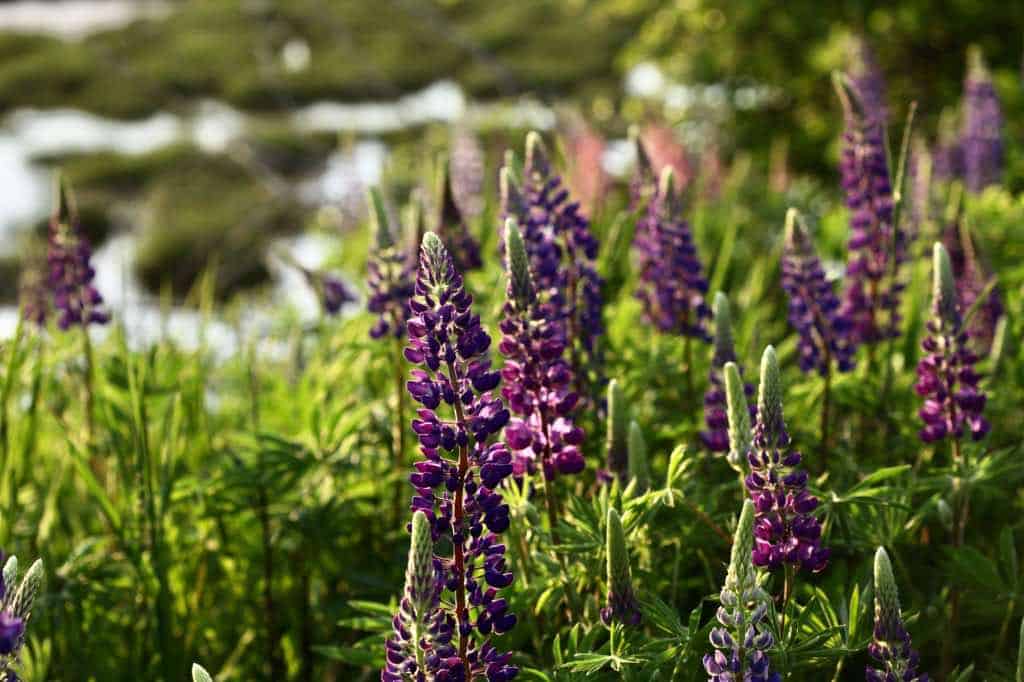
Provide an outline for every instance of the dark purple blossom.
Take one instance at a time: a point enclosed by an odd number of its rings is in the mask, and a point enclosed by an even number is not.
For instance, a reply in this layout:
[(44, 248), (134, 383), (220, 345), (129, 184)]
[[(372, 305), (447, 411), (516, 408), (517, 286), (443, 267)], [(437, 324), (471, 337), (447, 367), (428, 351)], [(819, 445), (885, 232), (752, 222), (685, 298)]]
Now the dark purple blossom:
[[(508, 680), (518, 671), (508, 664), (508, 654), (499, 654), (484, 638), (510, 630), (517, 621), (498, 592), (513, 582), (499, 535), (509, 526), (509, 510), (497, 488), (513, 471), (513, 456), (504, 443), (489, 441), (507, 425), (511, 414), (493, 392), (500, 382), (500, 373), (492, 371), (488, 353), (492, 341), (472, 309), (472, 297), (464, 290), (462, 277), (439, 237), (429, 231), (424, 237), (408, 329), (407, 360), (416, 366), (407, 385), (410, 395), (422, 405), (412, 425), (423, 456), (410, 480), (415, 488), (412, 510), (423, 512), (431, 523), (433, 538), (452, 545), (452, 556), (438, 559), (443, 604), (449, 605), (441, 625), (458, 642), (453, 653), (428, 659), (429, 679), (468, 680), (483, 674), (490, 680)], [(447, 415), (438, 413), (444, 403)]]
[(884, 122), (877, 114), (867, 111), (859, 96), (845, 79), (838, 78), (836, 86), (844, 107), (846, 125), (840, 163), (842, 185), (850, 215), (851, 234), (848, 242), (847, 279), (842, 311), (853, 326), (853, 340), (859, 343), (872, 344), (898, 335), (900, 326), (899, 303), (904, 284), (899, 280), (899, 267), (907, 258), (907, 240), (905, 232), (894, 225), (892, 189), (886, 151)]
[(581, 394), (588, 396), (601, 384), (602, 352), (599, 340), (604, 331), (603, 316), (602, 282), (595, 265), (599, 243), (590, 230), (589, 220), (580, 212), (580, 203), (571, 200), (560, 176), (555, 173), (539, 135), (532, 132), (528, 136), (523, 186), (521, 190), (508, 166), (502, 170), (502, 219), (515, 218), (521, 230), (538, 294), (550, 304), (554, 313), (565, 323), (575, 383)]
[(823, 376), (830, 373), (833, 361), (840, 372), (851, 371), (855, 362), (855, 345), (850, 339), (852, 328), (848, 319), (840, 308), (840, 302), (827, 278), (808, 235), (796, 210), (791, 208), (787, 215), (784, 251), (782, 261), (782, 285), (789, 298), (789, 322), (799, 334), (799, 365), (804, 372), (814, 371)]
[(71, 199), (69, 189), (63, 181), (59, 181), (57, 207), (50, 222), (48, 259), (50, 288), (53, 294), (54, 307), (58, 312), (58, 326), (64, 331), (75, 325), (86, 327), (91, 324), (104, 324), (109, 321), (109, 314), (103, 309), (103, 298), (93, 284), (95, 272), (91, 264), (91, 247), (78, 222), (78, 218)]
[(985, 187), (999, 183), (1002, 174), (1004, 153), (1002, 137), (1003, 115), (994, 85), (979, 48), (972, 48), (968, 54), (968, 68), (964, 83), (963, 116), (960, 145), (962, 150), (963, 174), (966, 188), (973, 193), (981, 192)]
[(633, 245), (638, 255), (640, 281), (636, 295), (643, 303), (645, 318), (660, 331), (710, 341), (707, 325), (711, 312), (705, 301), (708, 285), (687, 221), (683, 218), (681, 203), (675, 191), (672, 170), (667, 168), (662, 175), (657, 193), (649, 202), (644, 215), (638, 222)]
[(414, 293), (413, 279), (415, 275), (416, 258), (395, 244), (388, 215), (379, 191), (375, 187), (370, 193), (372, 206), (376, 224), (375, 235), (375, 246), (371, 251), (367, 262), (369, 295), (367, 306), (369, 311), (379, 317), (369, 332), (372, 338), (392, 337), (400, 339), (404, 337), (407, 321), (410, 315), (408, 300)]
[(768, 345), (762, 358), (757, 418), (753, 430), (753, 444), (747, 455), (750, 472), (745, 481), (755, 509), (753, 564), (773, 571), (784, 564), (818, 573), (827, 566), (829, 551), (821, 545), (821, 524), (812, 514), (820, 502), (807, 489), (808, 473), (799, 469), (801, 453), (790, 450), (790, 441), (783, 417), (781, 387), (775, 350)]
[(889, 558), (883, 547), (879, 547), (876, 553), (874, 567), (875, 597), (875, 615), (872, 641), (868, 647), (868, 652), (878, 665), (866, 667), (865, 678), (867, 682), (929, 682), (929, 675), (918, 672), (919, 654), (911, 647), (911, 638), (905, 627), (900, 609), (897, 589)]
[(978, 387), (982, 376), (973, 368), (979, 358), (969, 347), (969, 336), (964, 327), (949, 255), (941, 244), (936, 243), (934, 251), (934, 277), (932, 317), (927, 324), (928, 335), (921, 341), (924, 354), (917, 366), (918, 379), (914, 390), (926, 400), (918, 413), (925, 425), (918, 434), (924, 442), (934, 442), (949, 437), (957, 441), (963, 436), (965, 427), (976, 441), (988, 433), (990, 426), (982, 414), (987, 397)]
[(516, 475), (533, 472), (539, 465), (548, 481), (560, 474), (575, 474), (583, 470), (585, 463), (579, 448), (584, 436), (582, 429), (573, 423), (578, 397), (571, 387), (573, 372), (565, 357), (568, 346), (563, 320), (549, 303), (537, 299), (522, 238), (512, 218), (505, 228), (509, 279), (508, 294), (500, 327), (503, 334), (499, 348), (506, 359), (501, 374), (504, 381), (502, 394), (514, 415), (505, 429), (505, 438), (515, 455)]
[[(730, 449), (726, 386), (724, 375), (724, 366), (730, 362), (737, 362), (733, 341), (731, 315), (728, 300), (722, 292), (717, 292), (714, 301), (714, 318), (715, 328), (713, 352), (708, 378), (708, 387), (704, 396), (704, 411), (706, 430), (701, 432), (701, 440), (709, 451), (716, 453), (727, 453)], [(744, 392), (749, 400), (754, 397), (754, 388), (749, 382), (744, 382)], [(756, 407), (751, 399), (749, 411), (752, 420), (756, 414)]]

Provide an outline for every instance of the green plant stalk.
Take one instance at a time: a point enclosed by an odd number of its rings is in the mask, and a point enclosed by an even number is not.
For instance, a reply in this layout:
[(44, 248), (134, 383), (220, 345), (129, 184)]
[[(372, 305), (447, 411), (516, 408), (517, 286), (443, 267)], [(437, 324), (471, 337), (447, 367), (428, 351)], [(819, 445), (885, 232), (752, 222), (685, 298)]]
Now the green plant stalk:
[[(540, 477), (544, 495), (552, 544), (557, 546), (560, 541), (557, 526), (559, 515), (559, 505), (554, 489), (554, 482), (547, 479), (542, 467)], [(553, 548), (555, 554), (561, 567), (565, 581), (570, 617), (575, 621), (575, 614), (579, 613), (578, 596), (569, 574), (564, 556)], [(542, 428), (545, 438), (544, 462), (550, 461), (552, 454), (550, 445), (551, 441), (548, 422), (545, 414), (543, 410), (540, 411)]]
[(82, 333), (83, 353), (85, 365), (85, 379), (83, 383), (84, 397), (86, 450), (89, 460), (90, 466), (97, 478), (101, 483), (105, 482), (104, 468), (97, 455), (95, 445), (95, 368), (94, 353), (87, 326), (81, 326)]
[(826, 372), (824, 378), (821, 418), (821, 455), (822, 469), (827, 471), (828, 465), (828, 456), (830, 448), (830, 417), (831, 399), (832, 365), (831, 360), (827, 351), (826, 356)]
[[(955, 470), (954, 489), (955, 494), (952, 545), (955, 551), (959, 550), (964, 544), (966, 525), (969, 512), (969, 497), (967, 489), (963, 485), (966, 465), (960, 439), (955, 437), (952, 442), (953, 464)], [(946, 644), (943, 648), (942, 659), (943, 678), (949, 679), (954, 663), (954, 651), (960, 617), (960, 588), (954, 584), (951, 588), (949, 596), (950, 617), (948, 623)], [(956, 408), (954, 404), (954, 420)]]
[(782, 606), (780, 616), (780, 635), (783, 639), (788, 641), (785, 630), (786, 626), (786, 618), (793, 591), (795, 572), (792, 566), (788, 563), (784, 565), (784, 580)]

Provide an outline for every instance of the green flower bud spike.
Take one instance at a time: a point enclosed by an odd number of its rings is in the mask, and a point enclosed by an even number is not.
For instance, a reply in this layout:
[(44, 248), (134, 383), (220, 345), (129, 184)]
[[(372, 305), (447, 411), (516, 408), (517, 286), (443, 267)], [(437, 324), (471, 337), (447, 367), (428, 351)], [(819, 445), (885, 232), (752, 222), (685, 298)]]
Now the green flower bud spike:
[(610, 506), (607, 517), (607, 535), (606, 540), (608, 593), (606, 607), (601, 610), (601, 618), (605, 625), (610, 625), (614, 620), (626, 625), (639, 625), (641, 620), (640, 610), (633, 591), (630, 566), (624, 531), (619, 514), (614, 508)]
[(740, 517), (734, 534), (729, 565), (724, 587), (737, 595), (748, 595), (757, 585), (756, 573), (751, 558), (754, 540), (753, 530), (755, 517), (753, 502), (747, 498), (744, 502)]
[(394, 237), (391, 230), (390, 223), (382, 195), (378, 187), (374, 187), (369, 190), (370, 200), (374, 222), (376, 246), (378, 250), (386, 250), (394, 246)]
[(612, 379), (608, 385), (607, 396), (607, 410), (606, 465), (610, 472), (623, 479), (627, 473), (628, 467), (628, 447), (627, 434), (628, 418), (627, 414), (628, 408), (618, 380)]
[(956, 286), (951, 261), (947, 251), (941, 243), (935, 243), (933, 250), (933, 308), (944, 324), (954, 328), (959, 325), (959, 315), (957, 304)]
[(433, 603), (434, 593), (433, 545), (429, 520), (423, 511), (418, 511), (413, 515), (411, 540), (406, 573), (405, 595), (413, 610), (416, 620), (421, 623)]
[(762, 356), (760, 371), (760, 383), (758, 395), (758, 418), (765, 438), (769, 446), (773, 446), (778, 443), (780, 437), (785, 431), (783, 412), (782, 388), (776, 352), (773, 346), (769, 345), (765, 349)]
[(752, 444), (752, 433), (749, 410), (746, 399), (744, 383), (740, 375), (738, 367), (735, 362), (728, 362), (724, 368), (724, 374), (727, 398), (727, 412), (729, 428), (729, 441), (730, 447), (727, 457), (729, 464), (742, 475), (745, 471), (743, 463), (747, 453), (750, 449)]
[(201, 666), (197, 663), (194, 663), (191, 670), (193, 682), (214, 682), (210, 674)]
[(515, 218), (507, 218), (505, 225), (505, 250), (507, 260), (510, 290), (518, 312), (525, 313), (534, 302), (536, 298), (534, 285), (529, 266), (529, 262), (524, 243)]
[(628, 436), (628, 462), (629, 478), (636, 483), (636, 492), (641, 495), (650, 488), (651, 475), (650, 471), (646, 445), (641, 428), (636, 421), (631, 421)]
[(732, 325), (731, 312), (728, 297), (720, 291), (715, 294), (713, 302), (714, 336), (714, 359), (713, 364), (723, 367), (727, 359), (735, 356), (735, 346)]
[(876, 552), (874, 563), (875, 604), (875, 614), (876, 622), (881, 624), (885, 628), (884, 632), (893, 632), (902, 627), (902, 620), (897, 587), (889, 556), (883, 547), (879, 547)]
[(26, 620), (29, 618), (34, 601), (42, 586), (45, 576), (45, 569), (41, 559), (37, 559), (30, 567), (21, 581), (13, 595), (6, 610), (15, 616)]

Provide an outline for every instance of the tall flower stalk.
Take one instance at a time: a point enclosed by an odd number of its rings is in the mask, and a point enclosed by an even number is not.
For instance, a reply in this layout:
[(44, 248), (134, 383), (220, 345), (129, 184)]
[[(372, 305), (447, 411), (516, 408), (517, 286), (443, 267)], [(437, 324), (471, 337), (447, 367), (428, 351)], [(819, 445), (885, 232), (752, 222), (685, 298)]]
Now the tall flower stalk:
[(828, 451), (830, 398), (833, 368), (840, 372), (850, 371), (854, 367), (856, 346), (851, 339), (852, 326), (843, 311), (839, 300), (826, 276), (798, 211), (792, 208), (786, 213), (785, 242), (782, 260), (782, 285), (789, 298), (789, 322), (798, 332), (799, 366), (805, 372), (817, 372), (824, 380), (821, 420), (821, 435), (824, 453)]
[[(414, 291), (413, 280), (414, 266), (409, 255), (396, 244), (387, 211), (379, 188), (370, 188), (370, 200), (374, 221), (374, 245), (370, 252), (367, 265), (369, 291), (368, 310), (379, 317), (369, 332), (372, 338), (391, 341), (396, 411), (394, 421), (392, 448), (393, 470), (398, 472), (403, 470), (406, 447), (406, 415), (405, 364), (403, 356), (403, 341), (406, 325), (411, 313), (408, 302)], [(394, 500), (394, 511), (396, 518), (400, 517), (404, 485), (400, 479), (396, 484)]]
[(645, 318), (661, 332), (683, 336), (685, 345), (688, 395), (692, 396), (693, 370), (691, 340), (711, 341), (706, 325), (712, 313), (705, 301), (708, 285), (688, 223), (682, 215), (682, 205), (675, 189), (673, 170), (667, 167), (662, 173), (656, 194), (651, 198), (644, 214), (638, 222), (633, 246), (637, 253), (640, 280), (636, 295), (643, 304)]
[[(991, 278), (975, 245), (971, 230), (962, 218), (950, 224), (943, 233), (942, 242), (949, 255), (953, 271), (959, 304), (962, 310), (969, 310), (977, 304), (973, 317), (967, 323), (967, 332), (976, 349), (982, 353), (986, 353), (991, 349), (995, 336), (998, 322), (1005, 312), (1001, 293), (998, 287), (991, 286)], [(983, 301), (977, 303), (980, 297), (984, 297)]]
[(705, 655), (702, 660), (710, 682), (782, 682), (779, 673), (772, 671), (767, 651), (773, 644), (773, 638), (765, 619), (768, 613), (769, 597), (759, 584), (756, 570), (751, 560), (753, 550), (755, 510), (752, 501), (745, 500), (732, 543), (731, 557), (725, 581), (720, 594), (720, 606), (715, 616), (720, 625), (711, 630), (710, 640), (715, 649), (714, 653)]
[(853, 326), (853, 341), (869, 345), (869, 350), (878, 342), (898, 336), (901, 322), (899, 311), (900, 295), (905, 285), (900, 280), (900, 267), (907, 257), (907, 237), (894, 221), (891, 175), (887, 159), (884, 121), (880, 112), (868, 110), (858, 94), (845, 77), (837, 75), (835, 79), (836, 89), (844, 109), (846, 129), (844, 133), (840, 164), (842, 184), (850, 214), (850, 232), (843, 311)]
[(451, 255), (458, 270), (463, 273), (481, 268), (483, 264), (478, 240), (472, 234), (456, 199), (450, 167), (447, 162), (442, 162), (439, 179), (437, 232)]
[[(95, 373), (93, 352), (89, 331), (90, 324), (106, 324), (110, 318), (103, 305), (103, 299), (93, 283), (95, 272), (91, 263), (92, 250), (89, 241), (81, 228), (69, 186), (62, 178), (58, 178), (55, 210), (50, 220), (48, 253), (49, 281), (59, 328), (66, 331), (74, 326), (81, 329), (85, 365), (84, 402), (87, 448), (91, 453), (95, 444), (95, 418), (94, 395)], [(102, 467), (93, 454), (89, 456), (95, 473), (102, 474)]]
[(757, 417), (753, 430), (753, 443), (746, 456), (750, 471), (745, 482), (756, 511), (754, 533), (755, 539), (752, 557), (755, 565), (769, 570), (784, 569), (784, 585), (782, 604), (783, 625), (795, 575), (800, 569), (818, 573), (826, 567), (830, 551), (821, 545), (821, 523), (812, 514), (819, 504), (818, 499), (807, 490), (808, 473), (798, 468), (802, 459), (800, 453), (792, 450), (783, 415), (782, 392), (776, 353), (772, 346), (768, 346), (762, 355)]
[(595, 267), (599, 244), (591, 231), (589, 221), (581, 212), (579, 203), (571, 199), (553, 166), (539, 134), (531, 132), (527, 136), (522, 186), (517, 183), (514, 170), (507, 161), (501, 173), (502, 218), (514, 217), (521, 231), (538, 295), (545, 298), (565, 324), (576, 391), (582, 397), (594, 401), (593, 392), (603, 384), (601, 337), (604, 333), (602, 288), (603, 282)]
[(509, 218), (505, 227), (505, 248), (508, 276), (507, 296), (500, 328), (503, 334), (498, 348), (506, 358), (501, 373), (503, 381), (502, 394), (515, 416), (505, 428), (505, 437), (515, 456), (515, 475), (520, 476), (538, 470), (542, 472), (552, 533), (558, 517), (558, 504), (552, 487), (557, 476), (580, 473), (586, 464), (579, 448), (585, 432), (573, 422), (578, 398), (572, 387), (572, 369), (565, 357), (569, 345), (562, 322), (549, 302), (539, 299), (533, 280), (524, 242), (514, 219)]
[(874, 562), (875, 610), (873, 640), (868, 647), (869, 654), (877, 664), (868, 666), (865, 671), (867, 682), (929, 682), (929, 675), (918, 672), (919, 656), (911, 645), (911, 638), (905, 627), (900, 607), (897, 587), (890, 560), (884, 548), (878, 547)]
[[(725, 367), (727, 363), (737, 363), (733, 337), (731, 313), (727, 297), (721, 292), (716, 292), (713, 305), (714, 332), (713, 351), (708, 378), (708, 387), (704, 396), (704, 411), (706, 430), (701, 432), (701, 439), (706, 448), (712, 453), (723, 454), (730, 450), (730, 444), (727, 413), (727, 401), (725, 379)], [(747, 398), (754, 397), (754, 387), (748, 383), (743, 383), (743, 389)], [(751, 405), (751, 418), (756, 413)]]
[(1004, 153), (1002, 135), (1003, 117), (999, 100), (981, 50), (972, 46), (967, 55), (968, 64), (964, 84), (962, 129), (960, 141), (963, 165), (964, 185), (969, 192), (978, 193), (991, 185), (998, 184), (1002, 175)]
[[(500, 374), (492, 370), (487, 354), (491, 341), (472, 308), (472, 301), (448, 251), (435, 233), (427, 232), (424, 237), (408, 329), (409, 341), (404, 357), (416, 366), (407, 387), (413, 398), (422, 405), (412, 423), (423, 457), (410, 479), (416, 491), (412, 504), (413, 511), (422, 511), (430, 521), (434, 539), (452, 547), (451, 557), (437, 558), (444, 590), (440, 601), (450, 610), (446, 619), (458, 644), (449, 655), (429, 658), (427, 679), (470, 680), (480, 674), (499, 681), (513, 678), (518, 670), (508, 665), (509, 655), (498, 653), (485, 637), (509, 631), (517, 621), (498, 591), (512, 584), (513, 576), (506, 566), (505, 549), (498, 536), (509, 526), (509, 510), (497, 488), (513, 471), (513, 456), (504, 443), (489, 441), (508, 424), (510, 413), (492, 392), (500, 384)], [(444, 417), (437, 413), (443, 403), (449, 409)]]

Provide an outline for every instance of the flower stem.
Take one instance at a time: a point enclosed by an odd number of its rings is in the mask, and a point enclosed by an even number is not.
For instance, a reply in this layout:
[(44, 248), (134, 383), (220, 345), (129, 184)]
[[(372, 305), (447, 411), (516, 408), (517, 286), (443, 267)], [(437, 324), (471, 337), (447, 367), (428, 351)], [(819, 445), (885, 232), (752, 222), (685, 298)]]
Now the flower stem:
[(831, 361), (827, 360), (824, 382), (821, 417), (821, 446), (822, 450), (821, 457), (822, 466), (823, 470), (827, 470), (828, 455), (830, 447), (830, 424), (831, 390), (832, 370)]
[(786, 617), (793, 589), (794, 575), (794, 568), (789, 564), (785, 564), (784, 569), (784, 575), (783, 598), (781, 611), (780, 630), (780, 635), (785, 641), (786, 637), (785, 631), (786, 623)]

